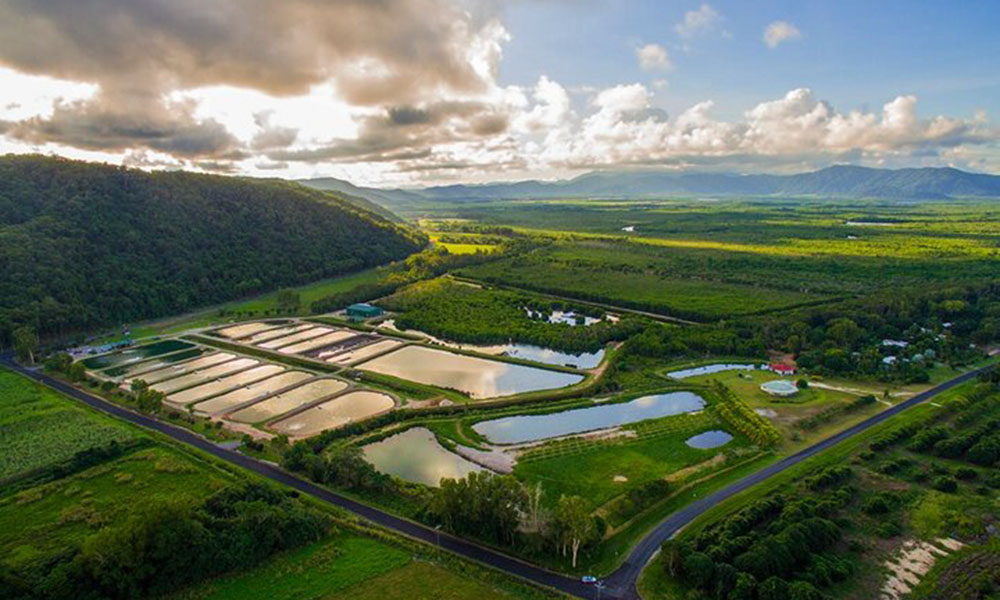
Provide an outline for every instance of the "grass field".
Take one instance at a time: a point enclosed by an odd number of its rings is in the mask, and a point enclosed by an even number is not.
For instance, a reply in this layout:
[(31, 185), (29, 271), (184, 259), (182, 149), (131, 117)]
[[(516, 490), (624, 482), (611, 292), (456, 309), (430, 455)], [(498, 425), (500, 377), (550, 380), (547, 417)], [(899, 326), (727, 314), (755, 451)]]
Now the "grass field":
[(122, 522), (131, 512), (144, 505), (157, 501), (191, 503), (203, 500), (231, 479), (223, 473), (166, 446), (156, 446), (135, 452), (68, 477), (0, 498), (0, 552), (4, 563), (14, 566), (32, 561), (67, 546), (77, 546), (100, 529)]
[[(526, 459), (519, 462), (514, 472), (516, 476), (531, 485), (541, 482), (548, 501), (553, 502), (563, 495), (576, 495), (585, 498), (591, 508), (596, 509), (626, 491), (658, 479), (663, 479), (684, 468), (707, 460), (725, 450), (732, 450), (746, 443), (738, 437), (721, 448), (704, 450), (692, 448), (684, 442), (692, 435), (721, 426), (714, 419), (682, 416), (664, 418), (627, 429), (637, 432), (637, 437), (606, 441), (569, 440), (533, 451)], [(644, 432), (657, 426), (662, 427), (660, 431)]]
[(561, 244), (553, 248), (543, 248), (530, 254), (465, 268), (459, 273), (472, 278), (542, 292), (696, 319), (712, 319), (732, 315), (755, 313), (825, 300), (826, 296), (785, 289), (748, 285), (683, 276), (682, 271), (648, 264), (636, 264), (638, 257), (629, 254), (631, 248), (592, 243), (588, 244)]
[(112, 441), (125, 442), (136, 437), (133, 432), (109, 419), (93, 413), (70, 403), (56, 393), (7, 370), (0, 370), (0, 456), (5, 457), (0, 463), (0, 482), (26, 474), (61, 462), (72, 457), (79, 452), (106, 445)]
[(277, 558), (250, 572), (222, 578), (195, 589), (176, 595), (175, 600), (314, 600), (341, 598), (368, 598), (376, 600), (420, 598), (441, 598), (452, 599), (477, 598), (487, 600), (516, 598), (517, 596), (494, 588), (487, 584), (458, 574), (441, 566), (415, 559), (406, 551), (373, 539), (347, 534), (341, 534)]

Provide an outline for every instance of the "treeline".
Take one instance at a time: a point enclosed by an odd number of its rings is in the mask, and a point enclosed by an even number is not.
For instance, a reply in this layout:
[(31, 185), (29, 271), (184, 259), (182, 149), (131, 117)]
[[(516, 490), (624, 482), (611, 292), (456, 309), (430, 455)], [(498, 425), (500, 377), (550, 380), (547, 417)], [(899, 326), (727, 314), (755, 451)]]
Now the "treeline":
[[(689, 542), (670, 540), (663, 544), (660, 562), (669, 574), (701, 592), (694, 597), (724, 600), (819, 600), (828, 597), (819, 590), (845, 579), (854, 571), (849, 560), (829, 551), (842, 539), (842, 532), (835, 519), (835, 512), (851, 501), (852, 491), (848, 486), (826, 491), (821, 496), (790, 500), (781, 495), (772, 495), (756, 501), (732, 515), (711, 525)], [(849, 470), (830, 475), (819, 488), (840, 486), (850, 475)]]
[(444, 247), (432, 247), (411, 255), (404, 260), (395, 262), (378, 269), (379, 278), (377, 282), (368, 284), (318, 299), (309, 306), (312, 314), (320, 314), (336, 310), (357, 302), (367, 301), (386, 296), (411, 283), (435, 277), (450, 270), (495, 259), (498, 254), (450, 254)]
[(795, 356), (799, 367), (813, 374), (868, 377), (886, 381), (917, 383), (929, 381), (929, 370), (936, 362), (960, 366), (982, 359), (984, 345), (1000, 340), (1000, 284), (993, 283), (979, 286), (959, 286), (923, 289), (898, 289), (833, 304), (753, 317), (742, 317), (703, 326), (676, 327), (654, 324), (629, 340), (625, 347), (626, 355), (655, 358), (721, 356), (764, 357), (768, 349), (784, 351)]
[(197, 307), (357, 271), (404, 257), (426, 244), (426, 238), (330, 194), (286, 182), (171, 172), (148, 173), (124, 168), (36, 156), (9, 156), (0, 158), (0, 340), (8, 343), (13, 330), (24, 324), (46, 337), (181, 312)]
[(232, 570), (251, 568), (276, 553), (316, 541), (328, 532), (331, 526), (329, 518), (285, 493), (263, 484), (247, 483), (222, 489), (197, 506), (153, 501), (137, 508), (124, 522), (106, 527), (86, 538), (79, 545), (62, 548), (14, 570), (9, 567), (0, 569), (0, 597), (13, 600), (102, 599), (136, 599), (160, 596)]
[[(642, 328), (641, 321), (625, 315), (618, 323), (604, 320), (586, 326), (581, 323), (585, 316), (603, 317), (603, 311), (587, 307), (570, 306), (562, 302), (545, 300), (535, 296), (502, 290), (486, 289), (445, 279), (435, 279), (414, 284), (381, 301), (381, 306), (398, 313), (394, 323), (402, 329), (416, 329), (450, 341), (474, 344), (500, 344), (510, 342), (521, 342), (569, 352), (593, 352), (610, 341), (625, 339)], [(549, 315), (555, 310), (572, 311), (579, 316), (576, 324), (548, 322)]]

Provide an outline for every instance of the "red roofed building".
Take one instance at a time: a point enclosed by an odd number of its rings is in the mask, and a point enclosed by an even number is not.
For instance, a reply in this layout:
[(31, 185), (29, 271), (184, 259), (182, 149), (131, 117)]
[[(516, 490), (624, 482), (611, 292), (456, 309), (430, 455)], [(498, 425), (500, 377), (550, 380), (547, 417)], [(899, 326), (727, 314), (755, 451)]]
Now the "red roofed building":
[(768, 365), (768, 370), (781, 375), (793, 375), (796, 373), (797, 369), (793, 366), (782, 363), (772, 363)]

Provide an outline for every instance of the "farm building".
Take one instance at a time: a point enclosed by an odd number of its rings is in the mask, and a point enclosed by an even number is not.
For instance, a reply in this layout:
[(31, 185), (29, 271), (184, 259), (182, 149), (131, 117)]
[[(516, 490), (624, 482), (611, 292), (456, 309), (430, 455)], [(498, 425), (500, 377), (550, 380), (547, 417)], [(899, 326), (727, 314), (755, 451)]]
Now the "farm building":
[(356, 319), (367, 319), (377, 317), (383, 315), (384, 311), (379, 307), (366, 303), (357, 303), (347, 307), (346, 312), (347, 316)]
[(797, 372), (796, 367), (782, 363), (770, 363), (766, 369), (777, 374), (787, 376), (793, 375)]

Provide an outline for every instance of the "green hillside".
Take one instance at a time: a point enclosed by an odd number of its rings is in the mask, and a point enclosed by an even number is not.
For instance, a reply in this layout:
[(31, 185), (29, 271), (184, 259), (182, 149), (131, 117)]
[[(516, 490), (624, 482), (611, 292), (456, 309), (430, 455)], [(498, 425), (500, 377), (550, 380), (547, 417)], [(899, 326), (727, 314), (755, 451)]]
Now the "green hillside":
[(37, 328), (41, 334), (57, 334), (176, 313), (261, 292), (353, 272), (405, 257), (426, 243), (421, 236), (332, 193), (309, 189), (292, 183), (173, 172), (154, 173), (39, 156), (0, 156), (0, 339), (8, 338), (12, 329), (24, 323)]

